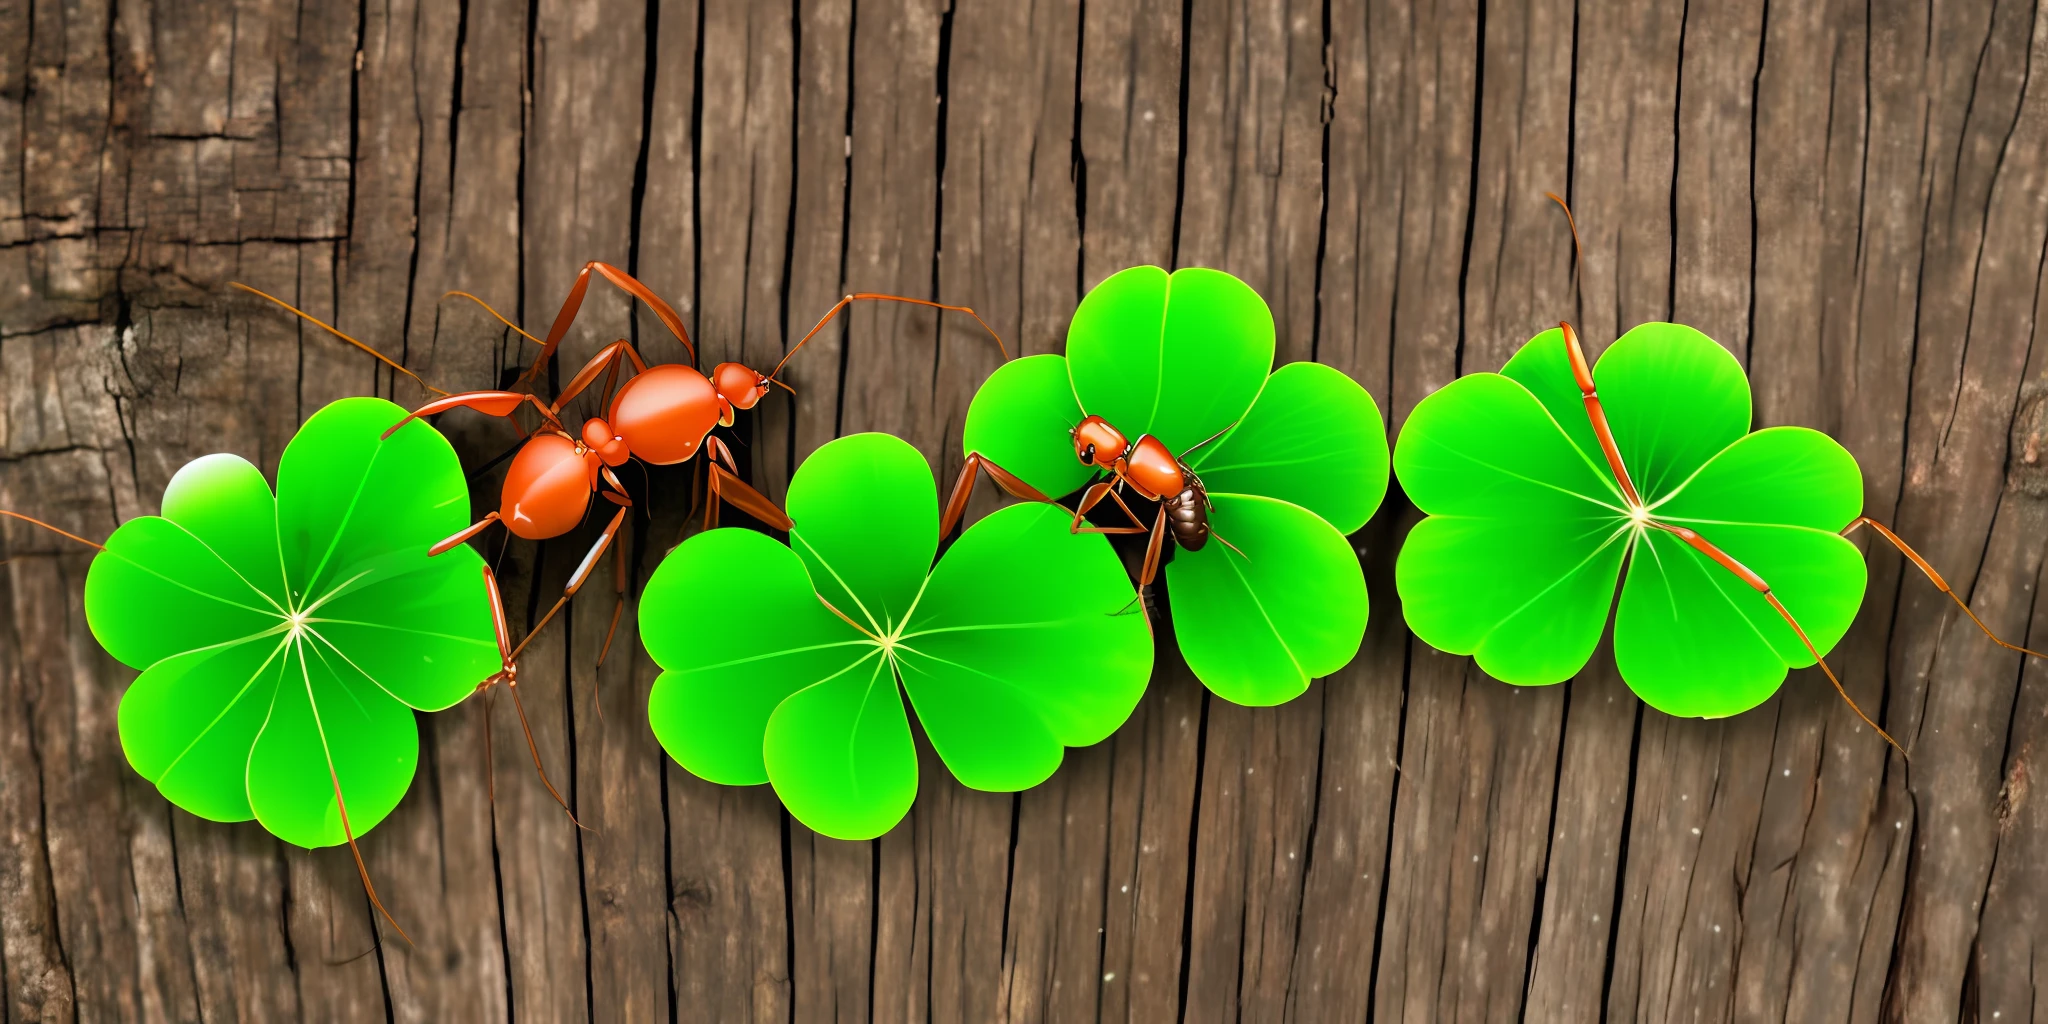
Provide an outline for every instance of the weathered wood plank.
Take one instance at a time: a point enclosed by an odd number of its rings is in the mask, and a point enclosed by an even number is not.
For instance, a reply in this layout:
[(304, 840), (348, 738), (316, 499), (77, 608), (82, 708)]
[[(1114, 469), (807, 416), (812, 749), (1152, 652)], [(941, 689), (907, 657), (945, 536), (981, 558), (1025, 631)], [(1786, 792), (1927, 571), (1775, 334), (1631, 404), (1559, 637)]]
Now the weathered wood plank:
[[(694, 324), (701, 366), (736, 358), (767, 372), (783, 348), (784, 247), (792, 201), (793, 13), (760, 5), (713, 3), (700, 13), (695, 3), (671, 2), (661, 9), (638, 258), (640, 274)], [(668, 836), (664, 907), (674, 1012), (725, 1020), (786, 1019), (790, 1004), (781, 814), (766, 788), (735, 792), (692, 777), (655, 748), (643, 751), (632, 729), (644, 732), (645, 698), (656, 672), (636, 643), (616, 650), (642, 663), (632, 685), (615, 690), (608, 707), (642, 725), (608, 727), (639, 757), (661, 768)], [(644, 541), (641, 584), (682, 532), (694, 480), (703, 468), (693, 463), (665, 473)], [(753, 430), (754, 446), (734, 452), (758, 482), (785, 480), (786, 429), (769, 442), (770, 427), (786, 428), (788, 415), (771, 401), (746, 417), (739, 431)], [(644, 309), (638, 314), (643, 353), (665, 361), (685, 360), (682, 348)], [(704, 87), (702, 124), (694, 122), (700, 52)]]
[[(804, 0), (796, 12), (795, 192), (787, 306), (789, 331), (806, 331), (845, 291), (852, 148), (849, 127), (856, 40), (851, 0)], [(781, 812), (787, 892), (792, 1009), (795, 1020), (870, 1020), (878, 914), (875, 844), (845, 843), (816, 835)], [(820, 333), (786, 371), (786, 379), (798, 390), (795, 398), (772, 397), (763, 403), (763, 418), (780, 415), (793, 464), (838, 434), (842, 406), (841, 381), (846, 332), (843, 325)], [(786, 493), (787, 477), (769, 482), (769, 493), (779, 498)], [(757, 797), (772, 808), (773, 794), (762, 789)]]
[[(1847, 429), (1837, 379), (1852, 389), (1857, 376), (1884, 379), (1879, 373), (1855, 369), (1855, 234), (1865, 199), (1860, 167), (1868, 137), (1861, 117), (1843, 115), (1863, 106), (1867, 27), (1862, 7), (1816, 5), (1804, 8), (1773, 8), (1764, 29), (1754, 102), (1759, 147), (1754, 155), (1754, 216), (1773, 229), (1757, 241), (1749, 359), (1758, 424), (1792, 423), (1828, 429), (1860, 456), (1886, 442)], [(1824, 681), (1811, 671), (1793, 674), (1777, 704), (1778, 716), (1748, 872), (1738, 882), (1741, 905), (1732, 1012), (1736, 1019), (1793, 1019), (1850, 1012), (1860, 912), (1846, 915), (1840, 900), (1806, 902), (1814, 892), (1840, 892), (1854, 880), (1856, 852), (1873, 832), (1888, 750), (1849, 730), (1857, 721)], [(1883, 671), (1878, 644), (1850, 643), (1833, 662), (1860, 703), (1874, 711), (1881, 700)], [(1897, 583), (1874, 571), (1861, 630), (1887, 628), (1884, 610)], [(1816, 974), (1829, 988), (1820, 1005), (1795, 1006)], [(1866, 474), (1874, 477), (1899, 458), (1895, 450), (1865, 461)], [(1865, 502), (1874, 511), (1889, 509), (1872, 495)], [(1827, 124), (1826, 133), (1792, 127)], [(1873, 331), (1870, 354), (1883, 356)]]
[[(0, 4), (0, 501), (95, 537), (146, 511), (189, 457), (232, 449), (271, 472), (297, 424), (334, 396), (421, 392), (327, 335), (223, 285), (244, 279), (332, 321), (445, 387), (491, 387), (534, 349), (446, 289), (473, 290), (528, 327), (545, 326), (583, 260), (630, 264), (684, 312), (707, 355), (767, 366), (846, 290), (883, 290), (975, 305), (1021, 352), (1055, 351), (1084, 288), (1131, 263), (1223, 265), (1253, 281), (1276, 311), (1283, 358), (1322, 358), (1364, 382), (1394, 421), (1457, 373), (1493, 368), (1542, 324), (1573, 315), (1594, 349), (1641, 320), (1691, 321), (1749, 360), (1759, 423), (1820, 426), (1858, 456), (1870, 512), (1900, 527), (1998, 630), (2041, 639), (2042, 548), (2040, 279), (2048, 140), (2028, 66), (2048, 42), (2036, 4), (1642, 4), (1309, 2), (883, 3), (541, 5), (505, 4)], [(528, 654), (523, 692), (549, 774), (597, 832), (578, 832), (539, 784), (507, 700), (424, 719), (418, 789), (363, 845), (381, 891), (418, 946), (373, 922), (345, 852), (289, 850), (251, 825), (216, 825), (171, 809), (123, 764), (110, 722), (131, 673), (98, 653), (78, 605), (86, 559), (49, 535), (7, 525), (0, 733), (0, 1014), (10, 1019), (606, 1017), (1055, 1019), (1688, 1016), (1744, 1019), (2015, 1019), (2031, 1005), (2043, 875), (2032, 756), (2043, 739), (2039, 667), (1986, 643), (1901, 557), (1875, 548), (1863, 616), (1832, 659), (1853, 694), (1915, 751), (1893, 759), (1810, 670), (1764, 707), (1725, 724), (1680, 721), (1640, 708), (1602, 652), (1565, 688), (1515, 692), (1417, 644), (1400, 626), (1391, 565), (1413, 513), (1398, 493), (1356, 538), (1377, 606), (1360, 660), (1287, 708), (1252, 712), (1208, 699), (1162, 632), (1158, 675), (1129, 725), (1021, 797), (966, 792), (928, 751), (913, 817), (877, 844), (824, 841), (787, 819), (768, 790), (709, 786), (661, 757), (643, 721), (650, 666), (628, 622), (593, 672), (614, 599), (610, 565)], [(823, 332), (736, 436), (747, 473), (780, 498), (793, 463), (837, 433), (882, 427), (909, 437), (950, 483), (966, 400), (994, 363), (971, 320), (876, 305)], [(596, 528), (543, 545), (513, 543), (502, 566), (517, 627), (538, 618)], [(597, 284), (557, 374), (619, 335), (679, 357), (654, 320)], [(688, 470), (656, 470), (629, 564), (642, 581), (681, 529)], [(461, 413), (441, 422), (472, 467), (514, 442), (514, 426)], [(1582, 305), (1571, 306), (1569, 237), (1540, 192), (1569, 190), (1586, 241)], [(473, 482), (477, 507), (496, 503), (500, 468)]]
[[(523, 303), (531, 322), (547, 325), (584, 263), (596, 259), (626, 266), (632, 251), (634, 170), (640, 150), (646, 50), (644, 4), (542, 5), (530, 30), (530, 110), (524, 152), (520, 241)], [(649, 949), (666, 930), (658, 925), (639, 931), (596, 928), (594, 892), (614, 867), (663, 863), (663, 832), (645, 819), (659, 809), (641, 793), (639, 814), (605, 826), (613, 844), (601, 864), (590, 834), (573, 826), (536, 779), (515, 717), (496, 731), (499, 852), (514, 1013), (563, 1020), (624, 1012), (627, 1000), (665, 999), (666, 991), (627, 993), (610, 984), (609, 973), (627, 963), (635, 977), (664, 977), (666, 949)], [(539, 636), (522, 661), (520, 692), (550, 778), (579, 815), (597, 812), (605, 797), (587, 789), (585, 763), (598, 749), (578, 750), (575, 742), (589, 717), (588, 691), (571, 685), (596, 657), (574, 641), (574, 613)], [(554, 603), (595, 537), (581, 531), (535, 545), (512, 541), (526, 586), (507, 594), (508, 608), (524, 608), (527, 629)], [(554, 383), (566, 382), (604, 343), (630, 334), (629, 300), (615, 288), (595, 282), (551, 369)], [(611, 569), (594, 574), (592, 586), (605, 604)], [(590, 415), (598, 406), (589, 398), (570, 408), (574, 416)], [(641, 962), (650, 955), (660, 959), (651, 971)]]
[[(1109, 742), (1108, 836), (1097, 1013), (1104, 1020), (1162, 1020), (1179, 1013), (1192, 820), (1205, 693), (1181, 660), (1169, 630), (1156, 630), (1154, 674), (1133, 716)], [(1087, 3), (1081, 30), (1079, 139), (1081, 151), (1081, 284), (1085, 289), (1129, 265), (1174, 266), (1175, 212), (1178, 208), (1183, 48), (1182, 5), (1157, 0)], [(1064, 351), (1058, 335), (1019, 345), (1024, 352)]]
[[(945, 147), (936, 300), (970, 306), (1002, 336), (1012, 352), (1054, 350), (1079, 295), (1082, 182), (1073, 166), (1080, 23), (1078, 4), (958, 3), (953, 11), (943, 87)], [(954, 1010), (933, 1012), (970, 1019), (1082, 1019), (1094, 1014), (1100, 982), (1109, 791), (1108, 751), (1072, 751), (1061, 769), (1042, 786), (1008, 800), (975, 793), (964, 809), (991, 835), (1009, 836), (1000, 863), (978, 857), (967, 863), (979, 914), (995, 913), (1000, 938), (960, 931), (954, 951), (934, 938), (935, 972), (962, 973), (969, 979)], [(941, 486), (950, 486), (964, 458), (959, 438), (973, 390), (1001, 363), (999, 349), (980, 326), (961, 314), (942, 316), (933, 388), (943, 444), (935, 466)], [(999, 489), (981, 486), (968, 521), (998, 504)], [(987, 977), (989, 953), (1000, 956), (1000, 977)]]
[(1187, 889), (1192, 871), (1185, 851), (1191, 849), (1206, 691), (1187, 668), (1169, 629), (1155, 629), (1154, 674), (1133, 716), (1112, 740), (1109, 843), (1100, 999), (1102, 1019), (1147, 1021), (1178, 1015), (1184, 966)]
[[(2041, 796), (2032, 792), (2038, 784), (2037, 756), (2048, 744), (2048, 703), (2044, 703), (2043, 666), (2037, 661), (2023, 665), (2010, 735), (2005, 745), (2002, 782), (1996, 807), (1998, 846), (1984, 901), (1984, 910), (1970, 968), (1978, 1020), (2020, 1019), (2039, 1010), (2035, 981), (2042, 973), (2041, 953), (2035, 938), (2043, 932), (2043, 914), (2038, 902), (2028, 897), (2048, 882), (2048, 857), (2042, 856), (2044, 833)], [(2021, 643), (2039, 651), (2048, 635), (2048, 612), (2035, 597), (2048, 582), (2040, 572), (2041, 554), (2038, 538), (2048, 535), (2048, 522), (2044, 522), (2044, 499), (2048, 499), (2048, 457), (2048, 389), (2041, 384), (2044, 355), (2036, 344), (2013, 424), (2010, 462), (2002, 502), (2012, 506), (2011, 528), (2001, 522), (1992, 557), (2036, 562), (2035, 576), (2021, 583), (2033, 610)], [(2039, 325), (2047, 312), (2037, 301), (2032, 320)]]
[[(1314, 357), (1317, 247), (1321, 239), (1326, 52), (1320, 6), (1304, 3), (1251, 5), (1219, 2), (1191, 4), (1184, 30), (1187, 80), (1182, 114), (1186, 139), (1175, 264), (1216, 267), (1232, 272), (1260, 291), (1273, 311), (1279, 363)], [(1190, 1019), (1277, 1018), (1284, 1008), (1292, 971), (1316, 781), (1314, 763), (1323, 729), (1320, 700), (1302, 699), (1278, 709), (1246, 709), (1209, 695), (1193, 851), (1184, 1014)]]
[[(1079, 140), (1083, 184), (1083, 290), (1126, 267), (1144, 264), (1167, 266), (1173, 262), (1179, 182), (1183, 37), (1181, 6), (1164, 0), (1112, 0), (1087, 4), (1081, 34)], [(1046, 348), (1022, 348), (1026, 352), (1063, 350), (1046, 339)]]
[[(1833, 110), (1866, 107), (1866, 117), (1830, 118), (1842, 152), (1830, 138), (1826, 184), (1820, 408), (1789, 405), (1768, 380), (1759, 382), (1760, 406), (1774, 410), (1772, 418), (1826, 426), (1857, 457), (1864, 474), (1866, 512), (1881, 518), (1895, 514), (1902, 484), (1905, 402), (1915, 345), (1925, 181), (1919, 177), (1925, 142), (1928, 11), (1902, 7), (1869, 9), (1861, 41), (1850, 35), (1836, 45)], [(1780, 992), (1771, 986), (1756, 998), (1739, 985), (1736, 1010), (1801, 1019), (1876, 1020), (1889, 967), (1908, 847), (1908, 802), (1898, 767), (1825, 692), (1809, 679), (1804, 693), (1786, 696), (1787, 720), (1806, 704), (1809, 725), (1781, 733), (1771, 785), (1812, 787), (1788, 901), (1798, 951)], [(1887, 653), (1905, 561), (1865, 542), (1873, 553), (1864, 609), (1833, 663), (1860, 701), (1875, 702), (1888, 669)], [(1811, 360), (1797, 344), (1779, 347), (1778, 338), (1797, 342), (1800, 297), (1760, 284), (1753, 365), (1768, 374), (1778, 359)], [(1758, 946), (1775, 962), (1758, 933), (1776, 922), (1753, 904), (1770, 899), (1774, 878), (1751, 883), (1745, 914), (1744, 957)], [(1760, 128), (1776, 115), (1781, 69), (1799, 64), (1773, 60), (1775, 35), (1767, 39), (1758, 103)], [(1756, 863), (1775, 869), (1786, 854), (1761, 841)], [(1789, 145), (1759, 152), (1760, 162), (1784, 153), (1811, 162), (1809, 151)], [(1758, 204), (1772, 203), (1780, 186), (1759, 181)], [(1779, 250), (1772, 245), (1759, 247), (1760, 268)], [(1794, 233), (1784, 241), (1794, 253), (1801, 247)], [(1751, 976), (1751, 961), (1743, 961), (1737, 973)]]
[[(1639, 737), (1633, 803), (1609, 1012), (1625, 1010), (1643, 1019), (1676, 1019), (1702, 1013), (1719, 1020), (1730, 1016), (1739, 904), (1738, 879), (1746, 879), (1752, 863), (1775, 723), (1784, 703), (1778, 699), (1727, 723), (1692, 723), (1646, 712)], [(1753, 214), (1743, 213), (1750, 204), (1751, 133), (1742, 126), (1752, 118), (1762, 24), (1762, 4), (1728, 4), (1686, 14), (1679, 28), (1675, 93), (1673, 212), (1670, 318), (1695, 326), (1744, 360), (1750, 351)]]
[[(1927, 263), (1907, 437), (1906, 492), (1898, 513), (1903, 535), (1927, 541), (1919, 546), (1994, 630), (2019, 634), (2029, 619), (2041, 534), (2021, 540), (2036, 501), (2025, 497), (2008, 506), (2003, 458), (2022, 377), (2031, 362), (2034, 302), (2048, 229), (2041, 180), (2047, 158), (2041, 89), (2025, 71), (2048, 48), (2048, 27), (2032, 4), (1994, 10), (1983, 53), (1969, 80), (1968, 105), (1956, 126), (1954, 176), (1937, 175), (1929, 212)], [(1939, 594), (1910, 580), (1901, 600), (1894, 706), (1902, 708), (1898, 729), (1919, 751), (1908, 779), (1917, 825), (1888, 1002), (1904, 1018), (1961, 1015), (1981, 983), (1971, 972), (1988, 880), (1999, 845), (1998, 806), (2018, 678), (2014, 657), (1959, 628)], [(1964, 536), (1984, 546), (1963, 551)]]

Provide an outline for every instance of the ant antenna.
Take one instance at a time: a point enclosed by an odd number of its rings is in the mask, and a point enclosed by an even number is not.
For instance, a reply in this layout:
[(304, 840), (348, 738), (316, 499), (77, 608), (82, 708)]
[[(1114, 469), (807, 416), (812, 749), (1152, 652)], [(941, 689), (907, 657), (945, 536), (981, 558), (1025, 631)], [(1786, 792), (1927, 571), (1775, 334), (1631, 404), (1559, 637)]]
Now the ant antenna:
[(442, 299), (457, 296), (468, 299), (480, 306), (508, 328), (536, 344), (544, 344), (541, 340), (515, 324), (482, 299), (468, 292), (460, 290), (450, 290), (443, 294)]
[(974, 319), (996, 342), (1005, 360), (1010, 358), (1000, 336), (973, 310), (967, 306), (950, 305), (923, 299), (879, 293), (853, 293), (845, 296), (827, 312), (807, 334), (793, 347), (785, 355), (766, 379), (771, 382), (780, 383), (777, 378), (781, 370), (799, 350), (842, 310), (856, 300), (882, 300), (899, 302), (943, 310), (965, 313)]
[(69, 532), (41, 520), (8, 510), (0, 509), (0, 515), (23, 521), (99, 550), (104, 551), (105, 547), (101, 544)]
[(1227, 434), (1239, 424), (1240, 420), (1231, 423), (1209, 437), (1180, 453), (1179, 458), (1183, 459)]
[(354, 338), (325, 322), (274, 296), (241, 282), (231, 281), (230, 285), (263, 298), (322, 328), (335, 336), (365, 352), (392, 369), (412, 378), (426, 390), (437, 395), (446, 396), (450, 393), (429, 384), (413, 371), (394, 361), (372, 347)]
[(1546, 196), (1558, 205), (1566, 217), (1574, 243), (1574, 259), (1572, 277), (1575, 305), (1581, 301), (1581, 275), (1583, 260), (1583, 252), (1580, 237), (1576, 227), (1575, 219), (1566, 201), (1555, 193), (1546, 191)]

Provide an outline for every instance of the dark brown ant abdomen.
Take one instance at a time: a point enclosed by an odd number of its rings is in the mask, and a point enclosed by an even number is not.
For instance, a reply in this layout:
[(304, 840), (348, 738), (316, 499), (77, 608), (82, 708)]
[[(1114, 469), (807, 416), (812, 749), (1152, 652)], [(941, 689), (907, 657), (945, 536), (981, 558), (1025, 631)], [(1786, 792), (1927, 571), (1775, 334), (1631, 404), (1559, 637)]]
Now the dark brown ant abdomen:
[(1185, 550), (1198, 552), (1206, 543), (1210, 534), (1208, 519), (1211, 506), (1204, 487), (1196, 476), (1182, 467), (1184, 486), (1180, 492), (1164, 499), (1163, 506), (1167, 516), (1168, 526), (1176, 543)]

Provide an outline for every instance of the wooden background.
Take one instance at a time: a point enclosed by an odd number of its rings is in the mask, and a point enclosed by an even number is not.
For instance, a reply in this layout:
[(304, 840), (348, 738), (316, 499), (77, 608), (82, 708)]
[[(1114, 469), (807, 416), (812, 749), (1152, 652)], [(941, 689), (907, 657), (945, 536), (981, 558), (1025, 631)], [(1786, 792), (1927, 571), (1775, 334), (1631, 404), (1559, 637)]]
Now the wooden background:
[[(591, 0), (0, 0), (0, 502), (97, 538), (155, 507), (168, 477), (190, 457), (227, 449), (272, 469), (297, 423), (334, 397), (374, 393), (416, 403), (415, 385), (224, 284), (243, 279), (325, 315), (446, 388), (492, 387), (533, 350), (445, 290), (465, 287), (544, 327), (585, 259), (628, 265), (681, 308), (708, 356), (767, 364), (844, 290), (883, 289), (971, 304), (1027, 352), (1054, 351), (1085, 288), (1132, 263), (1224, 267), (1272, 303), (1283, 359), (1322, 359), (1361, 380), (1397, 425), (1422, 396), (1568, 315), (1596, 345), (1641, 320), (1681, 319), (1732, 347), (1755, 374), (1758, 422), (1827, 429), (1860, 458), (1871, 512), (1919, 543), (1994, 628), (2041, 646), (2048, 493), (2043, 277), (2048, 235), (2048, 3), (1604, 0)], [(914, 813), (879, 842), (832, 842), (789, 821), (769, 791), (705, 785), (665, 759), (644, 724), (652, 668), (629, 631), (601, 673), (590, 667), (611, 606), (609, 568), (528, 656), (524, 678), (543, 754), (591, 831), (578, 833), (541, 790), (507, 707), (424, 716), (422, 765), (407, 802), (363, 843), (372, 873), (417, 945), (378, 942), (347, 854), (285, 847), (253, 824), (216, 825), (173, 810), (124, 763), (113, 723), (130, 672), (98, 650), (80, 612), (88, 551), (10, 524), (0, 636), (0, 1020), (708, 1020), (2048, 1020), (2048, 801), (2030, 791), (2048, 729), (2048, 668), (1989, 645), (1893, 553), (1875, 550), (1864, 614), (1835, 659), (1853, 692), (1914, 752), (1909, 765), (1856, 723), (1819, 675), (1797, 672), (1774, 701), (1728, 722), (1679, 721), (1641, 708), (1602, 655), (1570, 684), (1516, 691), (1418, 643), (1401, 628), (1391, 561), (1413, 511), (1397, 492), (1357, 538), (1377, 607), (1359, 659), (1284, 708), (1249, 711), (1206, 696), (1163, 644), (1160, 673), (1130, 723), (1018, 797), (965, 791), (930, 756)], [(965, 405), (996, 360), (970, 321), (871, 306), (819, 340), (737, 437), (754, 479), (779, 496), (789, 466), (834, 433), (886, 429), (916, 442), (950, 481)], [(553, 599), (590, 531), (506, 555), (514, 612)], [(564, 356), (631, 332), (660, 360), (681, 348), (599, 285)], [(684, 473), (659, 471), (635, 543), (641, 580), (680, 528)], [(441, 421), (473, 467), (508, 445), (507, 426), (462, 414)], [(1544, 190), (1569, 194), (1586, 235), (1584, 294), (1573, 298), (1569, 235)]]

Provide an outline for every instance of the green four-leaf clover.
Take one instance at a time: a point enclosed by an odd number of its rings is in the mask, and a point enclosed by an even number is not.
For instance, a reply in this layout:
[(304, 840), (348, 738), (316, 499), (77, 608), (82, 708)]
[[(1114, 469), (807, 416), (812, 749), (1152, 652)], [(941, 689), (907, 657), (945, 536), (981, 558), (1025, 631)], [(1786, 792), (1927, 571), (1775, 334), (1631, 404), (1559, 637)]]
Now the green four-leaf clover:
[(1646, 507), (1632, 515), (1594, 432), (1559, 329), (1528, 342), (1498, 374), (1476, 372), (1421, 401), (1402, 431), (1393, 460), (1405, 490), (1427, 517), (1409, 534), (1396, 564), (1406, 620), (1419, 638), (1446, 652), (1474, 655), (1482, 670), (1512, 684), (1549, 684), (1572, 676), (1588, 661), (1604, 628), (1625, 566), (1614, 623), (1614, 655), (1623, 678), (1648, 704), (1673, 715), (1721, 718), (1767, 700), (1792, 668), (1813, 665), (1815, 658), (1761, 593), (1657, 522), (1693, 530), (1766, 581), (1823, 654), (1844, 636), (1863, 597), (1866, 565), (1856, 547), (1837, 533), (1861, 512), (1861, 477), (1853, 458), (1830, 437), (1807, 428), (1779, 427), (1750, 433), (1751, 397), (1745, 373), (1729, 352), (1690, 327), (1653, 322), (1630, 330), (1598, 360), (1593, 376), (1624, 465)]
[(1099, 743), (1129, 717), (1151, 672), (1152, 644), (1136, 595), (1111, 547), (1101, 536), (1069, 533), (1069, 515), (1055, 505), (1027, 504), (1002, 509), (968, 529), (934, 566), (939, 518), (933, 471), (914, 447), (886, 434), (857, 434), (826, 443), (802, 464), (788, 491), (789, 547), (753, 531), (718, 528), (692, 537), (664, 559), (647, 586), (639, 610), (643, 643), (662, 671), (650, 694), (649, 719), (660, 743), (684, 768), (709, 781), (737, 786), (769, 782), (796, 819), (826, 836), (859, 840), (884, 834), (908, 812), (918, 787), (918, 760), (903, 699), (906, 694), (935, 751), (962, 784), (985, 791), (1017, 791), (1040, 783), (1059, 766), (1065, 747)]
[(287, 842), (310, 848), (344, 843), (343, 812), (357, 837), (386, 817), (409, 787), (419, 755), (414, 710), (439, 710), (458, 702), (500, 666), (480, 557), (466, 545), (429, 558), (428, 547), (468, 524), (468, 490), (454, 451), (439, 433), (421, 421), (378, 440), (406, 411), (378, 398), (351, 398), (332, 403), (308, 420), (282, 453), (275, 497), (257, 468), (235, 455), (204, 456), (181, 469), (166, 488), (160, 516), (137, 517), (116, 530), (88, 573), (84, 601), (91, 630), (111, 656), (143, 672), (121, 699), (117, 726), (130, 763), (174, 804), (212, 821), (257, 821)]
[[(1115, 274), (1087, 294), (1071, 321), (1066, 356), (1042, 355), (1008, 362), (987, 380), (972, 401), (963, 434), (964, 446), (1052, 496), (1068, 494), (1088, 481), (1092, 471), (1077, 459), (1069, 431), (1087, 415), (1100, 415), (1133, 442), (1148, 433), (1158, 438), (1199, 476), (1214, 505), (1208, 521), (1222, 542), (1174, 552), (1165, 570), (1176, 637), (1189, 666), (1214, 693), (1240, 704), (1283, 703), (1353, 658), (1362, 639), (1369, 607), (1361, 567), (1344, 536), (1360, 528), (1380, 504), (1389, 476), (1384, 424), (1373, 398), (1340, 371), (1314, 363), (1292, 363), (1267, 374), (1276, 350), (1272, 314), (1257, 293), (1233, 276), (1215, 270), (1138, 267)], [(1093, 517), (1104, 525), (1128, 525), (1107, 501)]]

